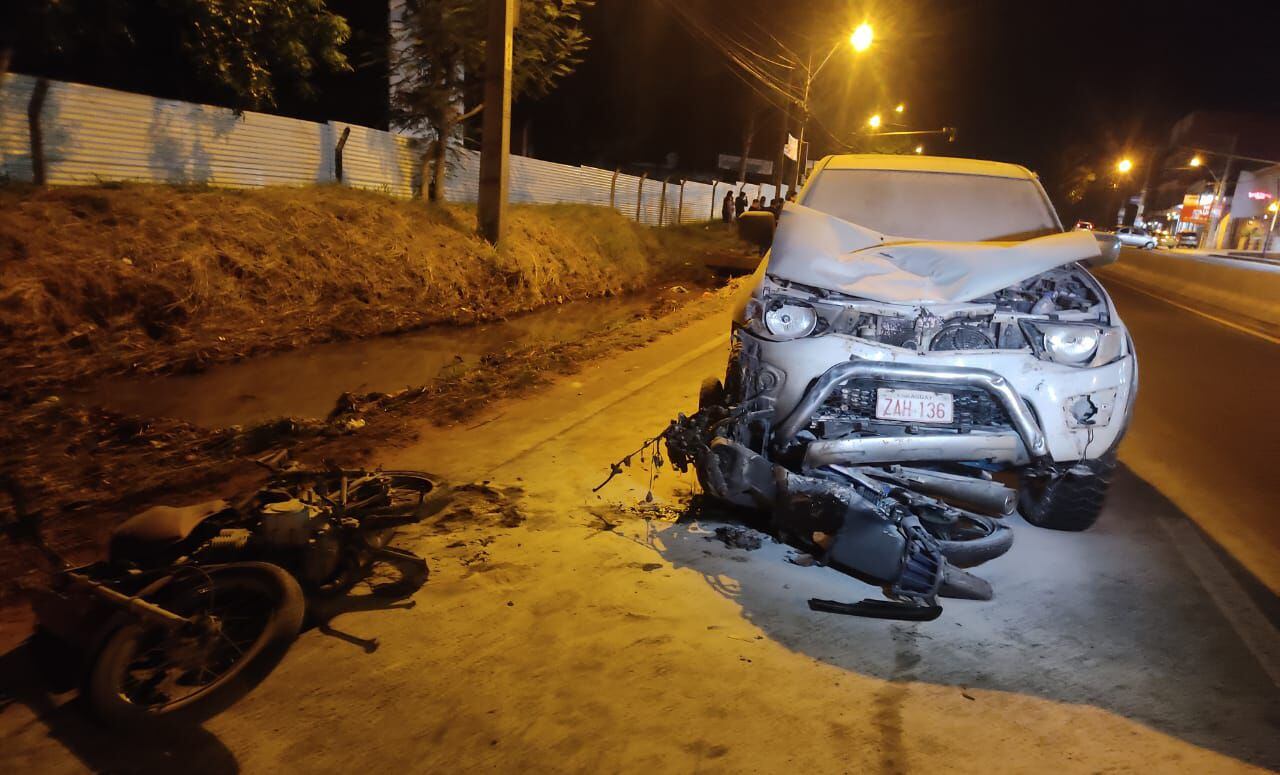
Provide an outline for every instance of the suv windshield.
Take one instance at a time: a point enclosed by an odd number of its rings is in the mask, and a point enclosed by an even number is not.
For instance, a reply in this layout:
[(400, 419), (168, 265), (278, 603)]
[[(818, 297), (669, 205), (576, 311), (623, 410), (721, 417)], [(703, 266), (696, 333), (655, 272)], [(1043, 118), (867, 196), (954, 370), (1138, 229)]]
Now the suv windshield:
[(889, 235), (927, 240), (958, 241), (1023, 240), (1061, 231), (1046, 199), (1033, 180), (963, 174), (894, 170), (854, 169), (823, 169), (813, 180), (801, 204)]

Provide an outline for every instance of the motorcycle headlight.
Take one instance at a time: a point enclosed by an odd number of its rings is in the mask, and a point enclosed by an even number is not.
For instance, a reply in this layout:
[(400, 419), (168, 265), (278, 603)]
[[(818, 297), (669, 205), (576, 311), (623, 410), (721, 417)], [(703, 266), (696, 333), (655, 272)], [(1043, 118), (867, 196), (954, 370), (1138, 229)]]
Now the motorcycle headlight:
[(764, 308), (763, 323), (769, 334), (778, 339), (795, 339), (807, 336), (815, 330), (818, 320), (817, 311), (807, 303), (794, 300), (773, 298), (767, 301)]
[(1111, 362), (1122, 354), (1122, 338), (1118, 330), (1110, 327), (1086, 323), (1034, 322), (1026, 321), (1024, 331), (1028, 336), (1037, 355), (1047, 360), (1068, 365), (1081, 366), (1095, 366)]

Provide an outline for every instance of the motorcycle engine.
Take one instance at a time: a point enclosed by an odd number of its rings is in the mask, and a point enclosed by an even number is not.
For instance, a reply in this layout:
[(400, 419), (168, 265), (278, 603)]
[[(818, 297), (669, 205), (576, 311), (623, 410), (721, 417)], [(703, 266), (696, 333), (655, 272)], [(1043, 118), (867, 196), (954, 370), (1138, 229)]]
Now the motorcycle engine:
[(268, 545), (279, 548), (290, 547), (298, 547), (306, 544), (311, 534), (311, 520), (320, 510), (297, 499), (291, 498), (263, 505), (259, 513), (261, 524), (259, 535)]

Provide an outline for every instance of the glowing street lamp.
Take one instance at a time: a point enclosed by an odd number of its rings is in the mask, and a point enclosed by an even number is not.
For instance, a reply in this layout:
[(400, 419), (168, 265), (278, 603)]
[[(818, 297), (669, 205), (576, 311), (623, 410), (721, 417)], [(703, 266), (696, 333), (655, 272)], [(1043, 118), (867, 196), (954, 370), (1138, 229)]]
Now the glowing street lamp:
[(905, 111), (905, 106), (903, 103), (899, 103), (894, 109), (895, 113), (901, 114)]
[(868, 121), (869, 126), (874, 129), (878, 129), (881, 125), (882, 121), (881, 115), (877, 113), (870, 117)]
[(1195, 155), (1189, 162), (1189, 166), (1194, 167), (1199, 167), (1203, 164), (1203, 160), (1199, 155)]
[(917, 145), (913, 151), (917, 154), (923, 154), (924, 149), (922, 145)]
[(857, 27), (850, 36), (850, 43), (853, 49), (857, 52), (862, 52), (867, 50), (873, 42), (873, 31), (870, 25), (864, 22)]
[(1127, 158), (1123, 158), (1117, 163), (1116, 168), (1119, 173), (1126, 174), (1130, 172), (1133, 166), (1133, 164), (1131, 160)]

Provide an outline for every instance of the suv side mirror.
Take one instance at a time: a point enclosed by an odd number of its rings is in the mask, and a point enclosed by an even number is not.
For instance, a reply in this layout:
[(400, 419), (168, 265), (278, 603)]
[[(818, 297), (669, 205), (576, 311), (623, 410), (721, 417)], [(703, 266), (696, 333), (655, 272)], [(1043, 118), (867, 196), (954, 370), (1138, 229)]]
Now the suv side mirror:
[(1111, 234), (1094, 231), (1093, 235), (1099, 244), (1100, 257), (1089, 259), (1084, 262), (1088, 267), (1095, 268), (1108, 265), (1118, 261), (1122, 244), (1117, 236)]
[(774, 214), (770, 211), (745, 211), (738, 217), (738, 234), (740, 238), (757, 246), (762, 254), (768, 250), (772, 243), (776, 224)]

